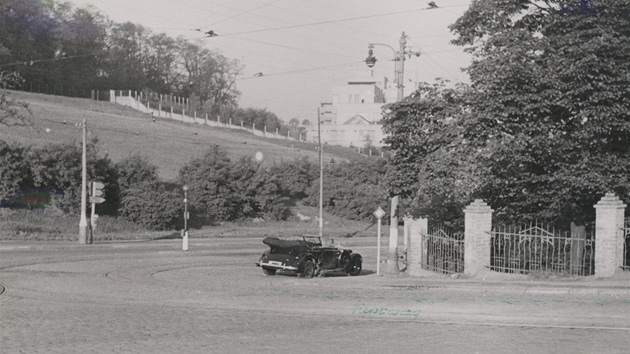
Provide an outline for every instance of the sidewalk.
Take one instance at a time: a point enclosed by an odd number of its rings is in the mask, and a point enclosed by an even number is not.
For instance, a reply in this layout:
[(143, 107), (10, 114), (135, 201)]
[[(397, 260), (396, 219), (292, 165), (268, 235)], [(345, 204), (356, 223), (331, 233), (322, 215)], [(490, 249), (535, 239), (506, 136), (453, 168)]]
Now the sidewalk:
[(428, 271), (423, 271), (420, 276), (409, 276), (403, 273), (396, 275), (383, 275), (378, 277), (374, 274), (369, 275), (370, 280), (382, 288), (389, 288), (403, 290), (435, 290), (446, 289), (456, 291), (480, 293), (527, 294), (570, 295), (607, 295), (630, 300), (630, 272), (618, 271), (612, 278), (599, 278), (594, 276), (576, 277), (564, 277), (560, 276), (541, 278), (518, 274), (495, 273), (490, 270), (469, 278), (459, 274), (455, 275), (447, 275), (435, 273)]

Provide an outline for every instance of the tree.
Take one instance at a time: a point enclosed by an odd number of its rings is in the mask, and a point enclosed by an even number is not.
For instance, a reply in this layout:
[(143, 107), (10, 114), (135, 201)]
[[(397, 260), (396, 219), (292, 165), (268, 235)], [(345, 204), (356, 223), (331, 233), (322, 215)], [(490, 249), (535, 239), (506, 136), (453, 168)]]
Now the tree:
[(278, 164), (274, 164), (270, 169), (270, 174), (276, 177), (278, 181), (283, 194), (291, 198), (300, 199), (306, 197), (308, 191), (314, 180), (318, 177), (320, 167), (310, 161), (305, 157), (300, 159), (296, 159), (291, 161), (283, 161)]
[[(458, 36), (453, 43), (464, 46), (473, 54), (473, 62), (467, 70), (471, 79), (470, 88), (457, 94), (458, 104), (441, 112), (441, 122), (451, 121), (432, 131), (434, 108), (447, 98), (448, 90), (440, 88), (437, 96), (428, 94), (416, 103), (412, 99), (393, 107), (385, 124), (394, 134), (390, 140), (396, 144), (394, 164), (400, 173), (406, 162), (418, 175), (417, 183), (434, 183), (447, 175), (456, 186), (444, 191), (441, 201), (449, 200), (458, 208), (475, 198), (483, 198), (492, 206), (499, 219), (515, 221), (542, 219), (564, 224), (574, 220), (588, 222), (594, 219), (593, 205), (606, 191), (614, 191), (626, 201), (630, 200), (628, 174), (630, 169), (630, 96), (627, 89), (630, 84), (630, 3), (624, 0), (552, 0), (541, 2), (522, 0), (475, 0), (469, 9), (450, 29)], [(422, 205), (431, 210), (435, 202), (425, 199)], [(412, 159), (414, 148), (420, 152), (420, 159)], [(416, 110), (417, 114), (405, 115), (403, 110)], [(396, 180), (405, 181), (405, 177), (399, 173)]]
[[(378, 205), (385, 207), (388, 203), (388, 194), (382, 177), (386, 172), (387, 166), (385, 160), (366, 160), (358, 162), (338, 163), (329, 165), (324, 171), (325, 186), (323, 192), (323, 205), (324, 209), (335, 215), (353, 220), (373, 220), (373, 212)], [(303, 200), (305, 205), (314, 206), (319, 205), (319, 177), (311, 183), (307, 198)]]
[(149, 63), (148, 57), (150, 56), (149, 38), (150, 32), (142, 26), (129, 22), (114, 25), (110, 30), (106, 40), (106, 49), (107, 55), (103, 63), (103, 70), (111, 89), (120, 89), (141, 90), (147, 86), (148, 80), (145, 70)]
[(135, 188), (142, 184), (149, 183), (153, 183), (158, 181), (158, 167), (150, 163), (147, 158), (139, 155), (132, 155), (126, 158), (125, 158), (116, 164), (116, 168), (118, 171), (118, 184), (123, 195), (125, 194), (125, 191)]
[(57, 25), (53, 17), (53, 4), (49, 2), (44, 2), (37, 0), (10, 0), (0, 4), (0, 38), (2, 38), (2, 44), (6, 49), (0, 58), (0, 62), (20, 74), (23, 79), (30, 80), (45, 74), (40, 66), (34, 64), (34, 60), (41, 59), (53, 59), (55, 54), (55, 32)]
[(5, 73), (0, 71), (0, 125), (11, 126), (21, 126), (32, 125), (27, 115), (30, 111), (29, 107), (27, 103), (18, 101), (12, 98), (8, 90), (21, 81), (21, 78), (15, 73)]
[[(77, 144), (51, 144), (43, 147), (29, 149), (28, 159), (33, 188), (50, 191), (62, 197), (54, 201), (54, 205), (67, 212), (76, 213), (80, 212), (81, 184), (81, 173), (82, 147)], [(112, 162), (107, 156), (98, 156), (97, 139), (93, 139), (87, 146), (87, 172), (89, 181), (104, 181), (106, 202), (97, 206), (97, 211), (103, 214), (115, 215), (119, 206), (119, 190), (117, 181), (118, 175)]]
[(63, 2), (28, 0), (19, 1), (9, 0), (0, 5), (0, 38), (4, 39), (0, 53), (0, 64), (19, 74), (25, 80), (21, 89), (34, 90), (41, 90), (73, 96), (85, 96), (97, 81), (107, 28), (107, 23), (104, 17), (92, 7), (73, 9), (69, 3)]
[(2, 202), (16, 195), (23, 191), (29, 190), (33, 188), (32, 174), (29, 167), (28, 158), (28, 149), (19, 145), (12, 146), (0, 139), (0, 205), (5, 204)]
[(190, 187), (189, 193), (191, 206), (197, 210), (202, 217), (217, 221), (231, 221), (247, 218), (266, 217), (276, 219), (285, 219), (288, 215), (288, 209), (284, 206), (279, 183), (275, 177), (271, 175), (250, 159), (245, 158), (235, 162), (230, 161), (226, 151), (215, 145), (207, 151), (205, 155), (200, 158), (194, 159), (180, 170), (180, 179)]
[(408, 98), (388, 106), (384, 120), (384, 130), (389, 134), (385, 141), (395, 153), (390, 158), (386, 177), (390, 193), (400, 195), (406, 205), (405, 199), (415, 199), (414, 213), (426, 216), (433, 220), (452, 221), (461, 217), (461, 210), (471, 199), (481, 176), (481, 163), (477, 161), (482, 155), (463, 138), (463, 128), (460, 124), (468, 118), (470, 88), (462, 83), (450, 89), (446, 80), (439, 80), (433, 85), (421, 84), (418, 90)]
[(45, 63), (37, 64), (48, 71), (47, 75), (59, 85), (62, 95), (88, 97), (91, 89), (97, 87), (100, 70), (103, 57), (108, 24), (104, 16), (99, 13), (94, 7), (72, 9), (69, 3), (59, 3), (54, 8), (54, 18), (56, 23), (55, 36), (55, 55), (60, 59)]
[(283, 124), (275, 114), (264, 109), (250, 108), (245, 109), (237, 109), (232, 112), (233, 123), (238, 124), (242, 122), (244, 125), (250, 127), (253, 123), (259, 129), (263, 129), (266, 125), (267, 131), (273, 132), (277, 129), (283, 128)]
[(291, 131), (295, 132), (300, 123), (298, 119), (297, 118), (292, 118), (289, 122), (290, 127), (291, 125)]
[(181, 201), (181, 192), (173, 190), (167, 190), (164, 185), (156, 182), (145, 182), (127, 189), (121, 200), (121, 206), (119, 212), (119, 216), (125, 219), (133, 222), (152, 230), (170, 230), (183, 228), (183, 204)]

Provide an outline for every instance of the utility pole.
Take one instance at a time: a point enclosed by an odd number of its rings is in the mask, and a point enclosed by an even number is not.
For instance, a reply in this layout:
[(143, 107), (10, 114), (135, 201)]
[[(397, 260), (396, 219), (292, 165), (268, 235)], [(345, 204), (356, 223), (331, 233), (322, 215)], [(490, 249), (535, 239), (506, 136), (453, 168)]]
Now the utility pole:
[(320, 110), (319, 106), (317, 111), (318, 125), (319, 156), (320, 178), (320, 183), (319, 190), (320, 194), (319, 203), (319, 236), (323, 236), (323, 162), (321, 138), (321, 127)]
[(87, 165), (86, 161), (87, 157), (86, 150), (86, 119), (84, 118), (82, 125), (83, 130), (82, 151), (82, 175), (81, 198), (81, 210), (79, 228), (79, 244), (87, 244), (87, 219), (86, 215), (87, 195)]
[[(395, 195), (391, 198), (390, 221), (390, 233), (388, 253), (387, 268), (387, 273), (399, 273), (400, 269), (398, 263), (398, 214), (399, 195)], [(399, 42), (400, 47), (397, 54), (396, 63), (397, 68), (396, 72), (397, 88), (397, 102), (403, 101), (404, 95), (404, 66), (405, 56), (406, 36), (404, 32), (402, 32)]]
[[(370, 43), (368, 47), (368, 57), (365, 61), (368, 67), (373, 67), (377, 61), (373, 54), (373, 46), (380, 45), (388, 47), (395, 53), (395, 76), (397, 83), (397, 102), (403, 101), (404, 95), (404, 68), (405, 54), (420, 56), (419, 52), (406, 51), (406, 39), (407, 37), (403, 31), (399, 41), (399, 50), (397, 51), (387, 44), (377, 43)], [(399, 195), (394, 195), (391, 199), (390, 222), (390, 234), (387, 267), (387, 273), (399, 273), (400, 269), (398, 265), (398, 217), (397, 213), (399, 201)]]

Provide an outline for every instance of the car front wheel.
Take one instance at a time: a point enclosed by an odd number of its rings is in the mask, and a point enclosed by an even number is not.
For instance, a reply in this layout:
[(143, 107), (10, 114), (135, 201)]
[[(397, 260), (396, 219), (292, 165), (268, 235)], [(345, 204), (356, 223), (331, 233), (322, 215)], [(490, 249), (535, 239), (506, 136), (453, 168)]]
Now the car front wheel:
[(263, 268), (263, 271), (265, 275), (275, 275), (276, 271), (276, 269), (268, 268)]
[(356, 260), (353, 265), (348, 272), (349, 275), (354, 276), (359, 275), (362, 269), (362, 261), (360, 260)]
[(314, 263), (310, 260), (307, 260), (304, 264), (303, 268), (302, 275), (304, 278), (312, 278), (315, 274), (315, 267)]

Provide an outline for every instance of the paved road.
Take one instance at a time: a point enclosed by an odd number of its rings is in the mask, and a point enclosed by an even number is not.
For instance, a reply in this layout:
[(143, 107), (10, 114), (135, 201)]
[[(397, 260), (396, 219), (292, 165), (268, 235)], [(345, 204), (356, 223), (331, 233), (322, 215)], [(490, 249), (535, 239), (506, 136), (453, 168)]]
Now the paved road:
[(511, 291), (523, 285), (480, 288), (477, 284), (449, 279), (435, 280), (400, 277), (377, 277), (373, 272), (376, 255), (370, 239), (349, 239), (345, 244), (365, 257), (364, 275), (356, 277), (332, 276), (307, 280), (290, 275), (265, 276), (253, 263), (265, 248), (259, 239), (192, 239), (189, 252), (182, 252), (179, 240), (81, 245), (73, 243), (0, 243), (0, 282), (5, 289), (0, 298), (0, 353), (274, 353), (288, 351), (310, 353), (354, 352), (381, 353), (397, 352), (406, 353), (628, 353), (630, 346), (630, 293), (625, 288), (569, 293), (552, 284), (534, 291)]

